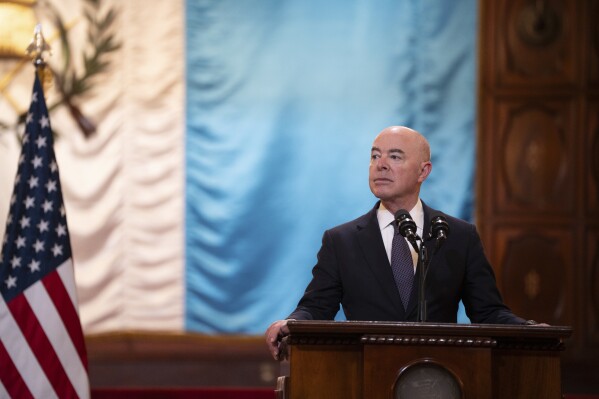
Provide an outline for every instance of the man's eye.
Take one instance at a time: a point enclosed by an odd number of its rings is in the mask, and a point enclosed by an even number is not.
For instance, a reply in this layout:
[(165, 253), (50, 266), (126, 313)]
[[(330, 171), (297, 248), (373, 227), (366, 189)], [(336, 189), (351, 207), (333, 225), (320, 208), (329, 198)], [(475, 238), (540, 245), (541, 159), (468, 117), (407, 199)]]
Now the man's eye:
[(390, 159), (395, 160), (399, 160), (401, 159), (399, 155), (390, 155)]
[(375, 160), (381, 157), (380, 156), (379, 154), (371, 154), (371, 159), (373, 160)]

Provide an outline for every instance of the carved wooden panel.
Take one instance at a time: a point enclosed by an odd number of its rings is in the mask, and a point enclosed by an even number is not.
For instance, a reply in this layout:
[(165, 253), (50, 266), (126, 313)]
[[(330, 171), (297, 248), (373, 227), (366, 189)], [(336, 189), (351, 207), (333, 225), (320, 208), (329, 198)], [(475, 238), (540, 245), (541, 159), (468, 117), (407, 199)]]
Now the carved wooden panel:
[(586, 144), (584, 149), (585, 165), (584, 169), (585, 173), (585, 187), (587, 191), (585, 194), (585, 202), (588, 212), (595, 215), (599, 214), (599, 98), (589, 103), (588, 118), (587, 128), (589, 133), (586, 136)]
[(589, 24), (589, 44), (588, 46), (590, 50), (588, 53), (589, 57), (589, 83), (596, 88), (599, 84), (599, 24), (596, 22), (599, 17), (599, 1), (595, 0), (590, 2), (588, 11), (586, 13), (587, 17), (585, 22)]
[(575, 84), (576, 78), (576, 51), (582, 37), (574, 22), (578, 17), (578, 3), (573, 1), (552, 0), (544, 1), (514, 0), (507, 2), (500, 1), (492, 2), (495, 8), (492, 12), (499, 23), (497, 27), (496, 48), (498, 62), (496, 72), (498, 86), (514, 85), (541, 86), (549, 83), (567, 85)]
[[(573, 362), (582, 365), (572, 375), (583, 375), (579, 371), (596, 370), (599, 365), (599, 183), (599, 0), (503, 0), (499, 1), (479, 1), (479, 96), (478, 119), (477, 225), (507, 304), (518, 314), (551, 323), (572, 325), (575, 331), (565, 355)], [(584, 383), (599, 388), (599, 381), (594, 377)]]
[(588, 267), (584, 269), (586, 270), (582, 280), (586, 287), (582, 288), (584, 292), (588, 293), (588, 297), (583, 301), (588, 305), (588, 310), (584, 312), (585, 319), (588, 323), (588, 339), (596, 349), (599, 347), (599, 227), (588, 232), (586, 259)]
[[(328, 345), (325, 352), (321, 348), (309, 345), (291, 347), (289, 357), (294, 360), (290, 365), (290, 375), (295, 377), (290, 381), (291, 393), (288, 399), (325, 398), (337, 398), (358, 399), (362, 398), (362, 355), (360, 346), (340, 345)], [(313, 395), (316, 386), (318, 389), (318, 396)]]
[(532, 228), (526, 230), (519, 228), (502, 228), (496, 230), (496, 246), (498, 251), (497, 262), (501, 271), (501, 290), (505, 301), (515, 313), (524, 318), (530, 318), (556, 325), (568, 325), (573, 322), (571, 312), (574, 274), (574, 263), (572, 247), (574, 238), (572, 233), (567, 228), (559, 229), (540, 229)]
[(574, 145), (571, 124), (572, 105), (569, 101), (535, 102), (497, 101), (495, 113), (498, 132), (493, 149), (498, 180), (493, 182), (492, 187), (494, 204), (493, 209), (499, 213), (525, 212), (527, 214), (551, 211), (553, 215), (572, 213), (575, 193), (573, 189), (574, 181), (573, 177)]

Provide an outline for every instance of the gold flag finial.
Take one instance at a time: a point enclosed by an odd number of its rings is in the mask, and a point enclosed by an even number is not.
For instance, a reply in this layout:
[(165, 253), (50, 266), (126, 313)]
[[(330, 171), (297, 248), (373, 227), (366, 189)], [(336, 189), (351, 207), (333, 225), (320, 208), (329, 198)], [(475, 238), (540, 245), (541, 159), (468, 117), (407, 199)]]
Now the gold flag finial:
[(26, 50), (28, 55), (31, 57), (35, 66), (40, 66), (45, 64), (45, 60), (44, 58), (46, 53), (51, 54), (51, 47), (45, 40), (42, 31), (41, 23), (37, 23), (34, 30), (34, 35), (32, 40)]
[(51, 47), (45, 40), (42, 32), (42, 28), (40, 22), (35, 26), (33, 39), (27, 48), (26, 51), (37, 70), (40, 79), (43, 85), (49, 83), (50, 74), (46, 73), (45, 67), (46, 65), (45, 58), (46, 54), (51, 55)]

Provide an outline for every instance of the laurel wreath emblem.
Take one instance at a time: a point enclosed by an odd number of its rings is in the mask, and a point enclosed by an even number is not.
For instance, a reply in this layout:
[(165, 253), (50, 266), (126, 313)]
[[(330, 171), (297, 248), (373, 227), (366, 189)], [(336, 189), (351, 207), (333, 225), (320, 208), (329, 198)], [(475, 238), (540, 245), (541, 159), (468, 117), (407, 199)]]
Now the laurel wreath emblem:
[[(69, 112), (86, 138), (94, 134), (96, 130), (94, 123), (82, 113), (78, 105), (84, 97), (92, 92), (94, 85), (94, 80), (100, 75), (108, 71), (110, 67), (110, 55), (121, 47), (114, 33), (114, 27), (117, 16), (116, 10), (111, 7), (104, 10), (102, 0), (84, 0), (83, 6), (84, 10), (83, 14), (87, 24), (87, 46), (81, 55), (82, 59), (82, 70), (78, 71), (74, 68), (73, 53), (69, 40), (67, 27), (57, 9), (47, 1), (38, 4), (48, 11), (53, 24), (57, 30), (63, 57), (61, 67), (57, 68), (48, 64), (46, 68), (59, 94), (58, 100), (48, 107), (50, 112), (61, 106), (66, 106)], [(16, 131), (20, 131), (26, 117), (26, 112), (18, 116)], [(0, 123), (0, 128), (8, 129), (12, 126)], [(53, 127), (54, 135), (58, 132)]]

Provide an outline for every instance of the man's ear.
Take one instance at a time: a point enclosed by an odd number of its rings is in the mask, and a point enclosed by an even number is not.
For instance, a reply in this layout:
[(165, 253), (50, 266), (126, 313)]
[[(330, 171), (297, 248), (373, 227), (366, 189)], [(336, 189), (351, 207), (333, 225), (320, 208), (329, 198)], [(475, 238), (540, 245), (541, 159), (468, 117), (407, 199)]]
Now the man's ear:
[(432, 170), (432, 162), (429, 161), (421, 163), (421, 168), (418, 181), (421, 183), (424, 182)]

